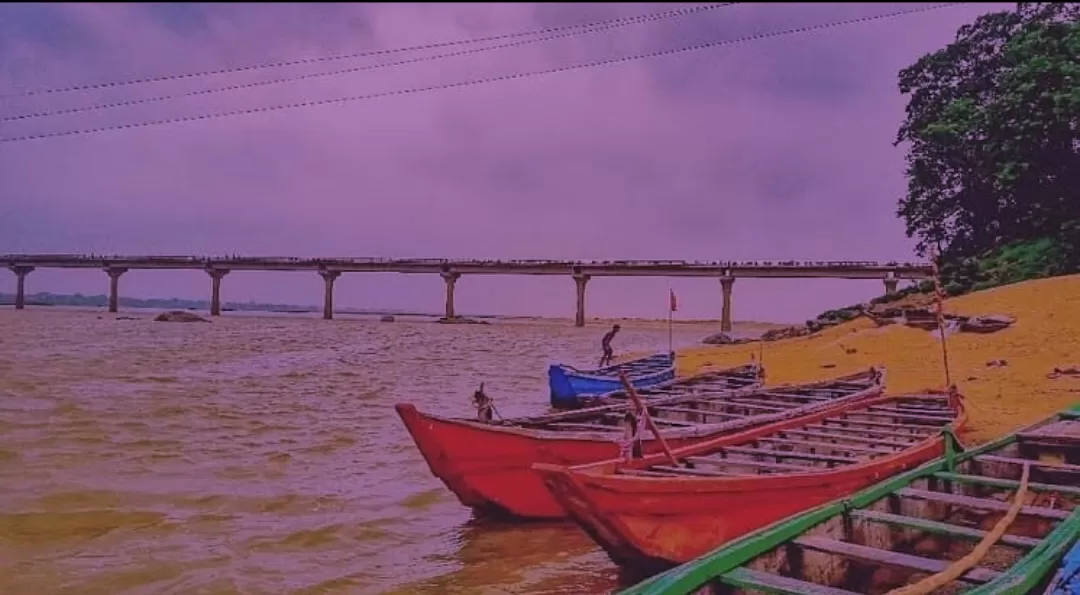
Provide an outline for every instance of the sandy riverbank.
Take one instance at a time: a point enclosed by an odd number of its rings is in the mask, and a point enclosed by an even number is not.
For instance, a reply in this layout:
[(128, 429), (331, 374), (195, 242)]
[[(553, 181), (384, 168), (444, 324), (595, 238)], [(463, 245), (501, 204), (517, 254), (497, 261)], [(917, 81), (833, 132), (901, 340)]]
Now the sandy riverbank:
[[(977, 443), (991, 440), (1080, 401), (1080, 378), (1046, 378), (1055, 367), (1080, 366), (1080, 275), (1026, 282), (966, 295), (946, 301), (946, 312), (969, 315), (1006, 314), (1016, 317), (1017, 322), (1008, 329), (989, 335), (957, 333), (946, 338), (951, 376), (970, 404), (970, 424), (962, 436), (965, 441)], [(898, 393), (945, 387), (942, 348), (936, 331), (932, 333), (898, 325), (877, 328), (869, 319), (861, 318), (810, 336), (763, 344), (768, 385), (818, 380), (858, 371), (877, 363), (887, 366), (887, 392)], [(734, 346), (693, 348), (679, 352), (679, 373), (691, 373), (709, 366), (723, 367), (744, 363), (761, 348), (761, 342)], [(1005, 367), (988, 367), (991, 360), (1006, 360)]]

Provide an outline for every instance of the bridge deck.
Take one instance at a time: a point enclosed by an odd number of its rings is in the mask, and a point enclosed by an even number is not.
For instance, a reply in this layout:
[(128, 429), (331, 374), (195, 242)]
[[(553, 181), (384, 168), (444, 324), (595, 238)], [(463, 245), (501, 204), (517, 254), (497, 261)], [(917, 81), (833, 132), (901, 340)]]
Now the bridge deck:
[(0, 264), (10, 267), (26, 266), (45, 268), (200, 269), (254, 270), (265, 271), (311, 271), (429, 273), (557, 275), (579, 274), (593, 276), (631, 276), (801, 278), (823, 277), (857, 279), (878, 279), (892, 276), (901, 279), (923, 279), (931, 277), (932, 269), (929, 263), (915, 263), (851, 261), (690, 261), (656, 260), (600, 261), (531, 260), (471, 260), (425, 259), (256, 257), (140, 256), (109, 256), (66, 254), (0, 254)]

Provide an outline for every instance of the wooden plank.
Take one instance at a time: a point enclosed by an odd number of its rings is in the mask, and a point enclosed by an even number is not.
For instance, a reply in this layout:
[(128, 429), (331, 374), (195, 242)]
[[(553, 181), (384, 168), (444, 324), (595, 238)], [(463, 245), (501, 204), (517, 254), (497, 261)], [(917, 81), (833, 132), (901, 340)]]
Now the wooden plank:
[(803, 393), (767, 391), (768, 392), (754, 393), (758, 396), (763, 396), (773, 398), (800, 398), (804, 400), (829, 401), (833, 400), (838, 397), (830, 396), (818, 396), (805, 394)]
[(905, 428), (913, 430), (930, 430), (933, 432), (924, 433), (925, 436), (935, 435), (940, 428), (936, 426), (932, 426), (920, 424), (912, 424), (894, 423), (849, 419), (848, 416), (856, 413), (842, 413), (840, 417), (832, 417), (821, 420), (825, 423), (843, 424), (864, 426), (872, 428)]
[[(1021, 485), (1019, 481), (975, 475), (968, 475), (956, 473), (940, 472), (932, 474), (935, 477), (947, 481), (1007, 489), (1015, 490)], [(1034, 491), (1047, 491), (1080, 496), (1080, 486), (1033, 482), (1028, 482), (1028, 489)]]
[(728, 413), (703, 409), (697, 409), (678, 407), (669, 407), (664, 406), (660, 407), (649, 407), (650, 410), (661, 412), (681, 413), (690, 414), (699, 414), (705, 416), (740, 418), (745, 417), (744, 415)]
[(676, 467), (668, 465), (655, 465), (649, 469), (677, 474), (711, 477), (721, 477), (730, 476), (731, 474), (718, 471)]
[(547, 424), (547, 427), (559, 429), (574, 430), (601, 431), (612, 431), (621, 430), (622, 428), (615, 426), (610, 426), (598, 424), (566, 422), (556, 422), (554, 423)]
[(896, 412), (916, 414), (939, 415), (951, 418), (954, 416), (953, 410), (944, 403), (940, 405), (929, 406), (905, 404), (898, 402), (892, 402), (888, 404), (878, 405), (872, 405), (867, 408), (875, 411)]
[[(931, 533), (960, 536), (978, 540), (983, 539), (987, 532), (977, 529), (926, 519), (869, 510), (854, 510), (849, 513), (853, 518), (916, 529)], [(1041, 543), (1040, 539), (1015, 535), (1005, 534), (999, 539), (999, 543), (1020, 548), (1032, 548)]]
[(819, 429), (831, 432), (856, 432), (861, 436), (873, 435), (874, 436), (888, 436), (896, 438), (911, 439), (924, 439), (930, 435), (922, 432), (917, 433), (911, 432), (898, 432), (886, 430), (862, 428), (855, 428), (836, 425), (811, 424), (802, 427), (805, 429)]
[(844, 415), (858, 415), (879, 418), (892, 418), (906, 420), (925, 421), (945, 424), (954, 420), (955, 416), (951, 415), (947, 416), (935, 416), (919, 414), (905, 413), (895, 410), (891, 412), (862, 410), (864, 411), (853, 411)]
[(780, 438), (766, 437), (758, 440), (758, 442), (796, 446), (805, 448), (820, 449), (835, 451), (840, 450), (845, 450), (851, 452), (859, 452), (876, 455), (885, 454), (893, 454), (895, 451), (891, 449), (883, 449), (864, 446), (847, 445), (832, 443)]
[(781, 471), (792, 471), (801, 472), (812, 471), (813, 469), (804, 465), (785, 463), (762, 461), (715, 458), (711, 456), (697, 457), (699, 456), (686, 457), (686, 461), (696, 464), (703, 464), (722, 467), (735, 466), (753, 467), (757, 468)]
[(719, 580), (726, 584), (743, 589), (750, 589), (774, 595), (858, 595), (854, 592), (782, 576), (776, 574), (740, 567), (720, 575)]
[(703, 424), (695, 422), (678, 421), (665, 418), (661, 417), (656, 417), (652, 420), (658, 424), (662, 424), (677, 427), (696, 427)]
[(617, 471), (617, 475), (626, 475), (648, 477), (670, 478), (675, 476), (675, 474), (667, 472), (659, 472), (647, 470), (627, 469), (621, 469)]
[(1043, 433), (1029, 433), (1017, 434), (1017, 440), (1021, 442), (1026, 443), (1069, 448), (1080, 448), (1080, 436), (1065, 434)]
[(766, 405), (759, 405), (744, 402), (736, 398), (732, 398), (724, 403), (731, 407), (739, 407), (749, 409), (753, 409), (770, 412), (783, 411), (790, 409), (791, 408), (786, 406)]
[(914, 441), (908, 441), (892, 440), (885, 438), (876, 438), (825, 432), (817, 432), (799, 429), (801, 430), (788, 430), (778, 431), (777, 435), (791, 434), (826, 440), (839, 440), (860, 443), (866, 443), (894, 448), (905, 448), (911, 445)]
[[(941, 503), (964, 508), (1002, 512), (1008, 511), (1012, 503), (989, 499), (942, 492), (938, 492), (913, 488), (902, 488), (896, 492), (896, 495), (907, 498)], [(1020, 511), (1021, 515), (1060, 521), (1068, 518), (1071, 514), (1067, 511), (1043, 507), (1023, 506)]]
[(803, 453), (788, 451), (777, 451), (765, 449), (760, 449), (740, 447), (722, 447), (721, 450), (729, 453), (742, 454), (754, 456), (765, 456), (777, 458), (792, 458), (810, 461), (825, 462), (829, 462), (843, 464), (850, 464), (859, 462), (857, 458), (834, 455), (826, 455)]
[(980, 462), (984, 461), (1018, 465), (1029, 464), (1033, 467), (1064, 472), (1080, 472), (1080, 465), (1061, 463), (1044, 462), (1027, 459), (1006, 457), (993, 455), (981, 455), (974, 457), (976, 461)]
[[(799, 537), (792, 542), (807, 549), (846, 557), (876, 564), (913, 570), (933, 574), (945, 570), (952, 562), (948, 560), (931, 559), (913, 555), (879, 549), (821, 537)], [(987, 583), (998, 577), (1001, 573), (987, 568), (975, 567), (961, 576), (961, 580), (977, 583)]]

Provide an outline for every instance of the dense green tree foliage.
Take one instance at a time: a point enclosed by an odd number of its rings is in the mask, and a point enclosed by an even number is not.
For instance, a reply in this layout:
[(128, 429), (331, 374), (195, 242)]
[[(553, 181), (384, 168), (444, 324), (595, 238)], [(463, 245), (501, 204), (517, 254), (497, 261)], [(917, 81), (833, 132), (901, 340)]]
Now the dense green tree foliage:
[(907, 146), (908, 193), (899, 202), (898, 215), (905, 221), (908, 235), (917, 239), (917, 250), (925, 256), (932, 246), (942, 255), (943, 269), (953, 293), (967, 289), (1074, 271), (1080, 263), (1080, 3), (1019, 3), (1014, 10), (986, 14), (959, 30), (953, 43), (920, 59), (899, 74), (901, 92), (910, 98), (896, 142)]

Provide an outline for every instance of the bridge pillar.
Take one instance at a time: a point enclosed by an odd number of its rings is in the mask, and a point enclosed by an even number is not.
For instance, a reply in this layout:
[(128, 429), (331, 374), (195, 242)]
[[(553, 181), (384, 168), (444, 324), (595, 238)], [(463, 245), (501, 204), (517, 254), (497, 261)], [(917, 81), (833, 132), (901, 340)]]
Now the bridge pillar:
[(576, 274), (573, 276), (576, 286), (576, 306), (575, 327), (585, 327), (585, 306), (586, 286), (591, 277), (583, 274)]
[(341, 271), (334, 271), (322, 270), (318, 273), (324, 280), (324, 294), (323, 317), (326, 320), (331, 320), (333, 317), (333, 295), (334, 283), (341, 274)]
[(896, 293), (898, 285), (899, 279), (895, 277), (887, 277), (883, 280), (885, 288), (885, 295), (890, 295)]
[(108, 305), (108, 312), (113, 313), (118, 313), (118, 294), (119, 278), (129, 270), (127, 268), (107, 267), (103, 270), (108, 274), (110, 281), (110, 291)]
[(446, 283), (445, 306), (445, 310), (444, 317), (449, 320), (455, 318), (454, 295), (456, 282), (462, 274), (453, 272), (444, 272), (440, 274)]
[(220, 316), (221, 311), (220, 288), (222, 278), (230, 272), (228, 269), (207, 268), (206, 271), (210, 276), (212, 281), (212, 287), (210, 309), (210, 316)]
[(731, 303), (732, 297), (732, 289), (735, 278), (730, 276), (720, 278), (723, 299), (722, 308), (721, 332), (730, 332), (732, 328)]
[(35, 270), (33, 266), (20, 266), (16, 265), (8, 268), (16, 275), (17, 279), (15, 299), (14, 305), (16, 310), (21, 310), (25, 308), (25, 280), (27, 275)]

